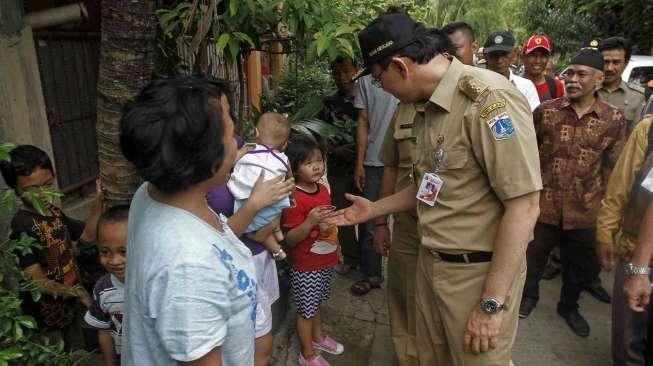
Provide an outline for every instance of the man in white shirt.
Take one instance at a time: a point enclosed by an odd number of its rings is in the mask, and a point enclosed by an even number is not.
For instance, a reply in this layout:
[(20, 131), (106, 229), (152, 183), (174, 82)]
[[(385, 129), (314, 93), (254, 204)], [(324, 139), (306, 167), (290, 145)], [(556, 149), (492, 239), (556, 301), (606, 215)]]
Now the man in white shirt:
[(509, 79), (526, 98), (532, 111), (539, 106), (540, 102), (537, 90), (531, 81), (522, 77), (513, 74), (510, 68), (512, 61), (516, 59), (515, 49), (515, 39), (512, 33), (507, 30), (500, 30), (490, 34), (483, 47), (487, 68), (504, 76)]

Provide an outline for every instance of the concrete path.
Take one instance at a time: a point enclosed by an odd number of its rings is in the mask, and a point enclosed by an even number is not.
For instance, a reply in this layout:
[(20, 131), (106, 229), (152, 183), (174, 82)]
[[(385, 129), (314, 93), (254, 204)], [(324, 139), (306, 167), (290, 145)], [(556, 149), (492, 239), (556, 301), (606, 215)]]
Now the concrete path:
[[(513, 352), (514, 365), (545, 366), (560, 366), (564, 365), (585, 366), (607, 366), (611, 364), (609, 336), (610, 332), (610, 305), (601, 303), (584, 292), (581, 299), (581, 313), (585, 315), (591, 325), (591, 335), (587, 338), (581, 338), (572, 333), (564, 321), (555, 311), (560, 289), (560, 278), (550, 281), (541, 281), (541, 302), (529, 318), (521, 321), (518, 335)], [(355, 280), (355, 275), (336, 276), (331, 298), (323, 309), (323, 319), (325, 331), (344, 344), (346, 352), (338, 357), (323, 353), (324, 357), (334, 366), (396, 366), (390, 335), (384, 290), (374, 290), (364, 297), (356, 297), (350, 294), (349, 288)], [(298, 342), (296, 337), (294, 316), (289, 316), (275, 338), (275, 348), (271, 366), (297, 366)], [(603, 282), (607, 289), (611, 292), (612, 274), (603, 275)], [(294, 308), (291, 304), (290, 315), (294, 314)]]

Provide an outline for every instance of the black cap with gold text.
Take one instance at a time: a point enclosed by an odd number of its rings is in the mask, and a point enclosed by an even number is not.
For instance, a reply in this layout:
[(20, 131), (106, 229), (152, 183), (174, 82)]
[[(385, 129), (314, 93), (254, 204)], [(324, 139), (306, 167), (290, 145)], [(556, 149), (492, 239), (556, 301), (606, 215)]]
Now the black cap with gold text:
[(373, 64), (394, 54), (399, 50), (415, 42), (415, 32), (420, 27), (419, 23), (414, 22), (408, 15), (401, 13), (387, 13), (378, 17), (359, 33), (358, 37), (363, 57), (364, 69), (354, 77), (357, 78), (370, 73), (370, 69)]

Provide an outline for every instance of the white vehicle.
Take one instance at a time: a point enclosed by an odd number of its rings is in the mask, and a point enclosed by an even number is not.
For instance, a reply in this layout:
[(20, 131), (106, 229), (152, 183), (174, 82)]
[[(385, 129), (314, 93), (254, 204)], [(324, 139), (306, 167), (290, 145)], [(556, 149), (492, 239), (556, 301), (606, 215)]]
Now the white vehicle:
[(622, 80), (640, 86), (645, 87), (649, 80), (653, 80), (653, 56), (632, 55), (630, 60), (622, 75)]

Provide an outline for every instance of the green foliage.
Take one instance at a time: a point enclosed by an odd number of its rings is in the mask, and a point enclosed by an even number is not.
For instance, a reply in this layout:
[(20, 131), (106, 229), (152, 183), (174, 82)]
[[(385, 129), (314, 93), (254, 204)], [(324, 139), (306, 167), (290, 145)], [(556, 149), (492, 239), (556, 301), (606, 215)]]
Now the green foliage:
[(330, 118), (335, 123), (328, 123), (323, 120), (326, 116), (322, 100), (336, 91), (335, 86), (328, 70), (327, 62), (319, 62), (306, 64), (297, 62), (297, 57), (293, 57), (292, 61), (283, 73), (276, 94), (272, 97), (266, 93), (262, 99), (262, 107), (264, 111), (274, 111), (288, 115), (294, 133), (312, 137), (319, 136), (320, 140), (332, 144), (349, 143), (353, 142), (353, 137), (350, 132), (355, 121), (341, 121)]
[[(30, 316), (23, 314), (20, 306), (21, 302), (19, 295), (22, 291), (31, 293), (32, 298), (35, 302), (41, 297), (42, 284), (27, 279), (18, 264), (17, 254), (25, 255), (40, 247), (38, 243), (32, 238), (24, 234), (18, 239), (12, 239), (7, 232), (0, 240), (0, 281), (2, 285), (0, 289), (0, 366), (12, 364), (29, 365), (47, 365), (66, 366), (75, 364), (88, 356), (87, 352), (81, 350), (72, 352), (64, 351), (64, 343), (51, 344), (39, 334), (35, 320)], [(40, 214), (44, 214), (47, 206), (63, 194), (53, 188), (29, 189), (25, 194), (25, 198), (29, 200)], [(7, 215), (14, 210), (16, 199), (11, 189), (0, 192), (2, 203), (0, 210), (0, 215)], [(0, 145), (0, 159), (7, 160), (10, 152), (16, 145), (6, 143)], [(76, 289), (72, 288), (69, 295), (76, 295)]]
[(539, 33), (545, 34), (553, 41), (556, 55), (560, 61), (556, 64), (565, 63), (569, 56), (580, 48), (582, 44), (595, 37), (597, 31), (596, 27), (589, 16), (578, 12), (572, 6), (561, 6), (563, 1), (550, 1), (543, 1), (527, 2), (523, 10), (522, 19), (528, 32), (532, 34)]
[(632, 43), (634, 54), (648, 55), (652, 53), (653, 41), (650, 31), (653, 27), (653, 3), (649, 0), (580, 0), (576, 1), (566, 0), (558, 0), (562, 6), (570, 7), (579, 13), (584, 14), (590, 17), (590, 21), (596, 26), (597, 30), (595, 37), (604, 38), (612, 36), (622, 36), (628, 39)]

